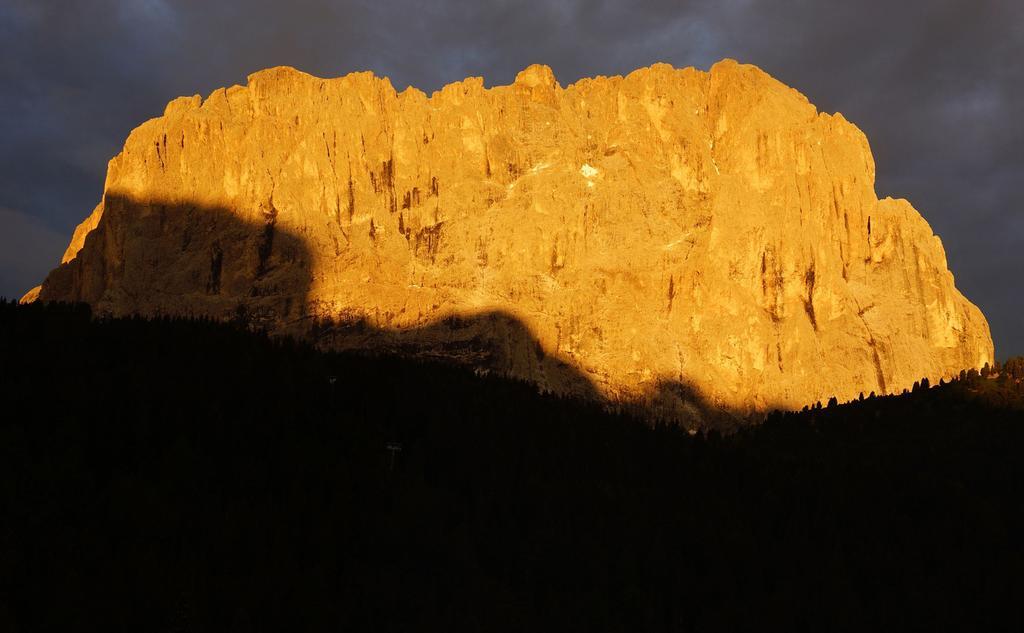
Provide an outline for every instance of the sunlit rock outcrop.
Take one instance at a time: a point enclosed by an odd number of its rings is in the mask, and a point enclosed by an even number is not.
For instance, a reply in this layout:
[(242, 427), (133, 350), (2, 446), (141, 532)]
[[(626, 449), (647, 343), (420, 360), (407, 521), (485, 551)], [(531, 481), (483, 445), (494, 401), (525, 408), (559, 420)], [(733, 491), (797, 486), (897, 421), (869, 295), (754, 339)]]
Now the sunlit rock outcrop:
[[(807, 99), (757, 68), (726, 60), (706, 72), (660, 64), (620, 77), (587, 78), (563, 89), (544, 65), (525, 69), (512, 85), (486, 88), (481, 78), (468, 78), (428, 96), (412, 87), (397, 93), (388, 80), (365, 72), (324, 80), (284, 67), (250, 75), (248, 85), (173, 100), (162, 116), (137, 127), (109, 166), (103, 201), (75, 234), (61, 265), (42, 285), (41, 300), (82, 300), (111, 313), (248, 315), (280, 331), (315, 338), (321, 345), (415, 349), (527, 378), (550, 390), (580, 392), (565, 366), (610, 399), (640, 400), (699, 423), (691, 398), (695, 393), (713, 406), (747, 412), (900, 390), (926, 375), (934, 381), (993, 359), (989, 328), (981, 312), (956, 290), (940, 240), (906, 200), (876, 199), (874, 164), (865, 134), (838, 114), (819, 113)], [(522, 323), (536, 341), (531, 347), (511, 342), (509, 325), (494, 325), (493, 312)]]

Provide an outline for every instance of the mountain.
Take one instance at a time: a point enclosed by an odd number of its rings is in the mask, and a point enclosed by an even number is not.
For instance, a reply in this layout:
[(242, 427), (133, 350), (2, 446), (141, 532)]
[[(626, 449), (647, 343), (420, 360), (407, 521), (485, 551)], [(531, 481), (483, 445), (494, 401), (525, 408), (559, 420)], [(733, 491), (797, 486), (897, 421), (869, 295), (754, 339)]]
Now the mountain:
[(283, 66), (251, 74), (246, 85), (173, 100), (162, 115), (137, 127), (109, 166), (102, 201), (76, 232), (60, 266), (27, 299), (87, 302), (99, 313), (239, 318), (331, 348), (392, 350), (415, 356), (437, 356), (534, 382), (546, 390), (632, 402), (700, 424), (706, 409), (752, 412), (903, 390), (925, 376), (935, 381), (994, 360), (986, 318), (955, 287), (940, 240), (908, 201), (876, 198), (874, 162), (865, 135), (841, 115), (820, 113), (805, 97), (753, 66), (725, 60), (705, 72), (659, 64), (619, 77), (595, 77), (563, 88), (545, 65), (526, 68), (511, 85), (486, 88), (479, 77), (451, 84), (430, 96), (412, 87), (398, 93), (388, 80), (367, 72), (323, 80)]

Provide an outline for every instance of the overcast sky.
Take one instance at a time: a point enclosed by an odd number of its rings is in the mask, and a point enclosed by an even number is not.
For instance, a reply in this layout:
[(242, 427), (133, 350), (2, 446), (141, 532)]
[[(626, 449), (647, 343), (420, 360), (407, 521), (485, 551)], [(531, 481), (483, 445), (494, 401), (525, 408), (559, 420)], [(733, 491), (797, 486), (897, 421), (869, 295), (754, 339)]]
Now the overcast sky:
[(1023, 0), (842, 0), (736, 0), (661, 2), (512, 1), (260, 0), (1, 0), (0, 5), (0, 295), (17, 296), (40, 281), (58, 260), (73, 230), (100, 198), (106, 165), (135, 125), (160, 114), (169, 99), (241, 82), (250, 72), (273, 65), (290, 65), (319, 76), (331, 77), (368, 69), (390, 78), (398, 90), (412, 84), (428, 92), (469, 75), (484, 76), (487, 85), (510, 83), (518, 70), (534, 62), (551, 65), (563, 86), (584, 76), (619, 74), (659, 61), (705, 69), (724, 56), (755, 64), (802, 92), (823, 111), (840, 111), (866, 132), (876, 157), (878, 194), (909, 198), (943, 240), (959, 288), (984, 311), (992, 326), (998, 357), (1024, 353), (1024, 17)]

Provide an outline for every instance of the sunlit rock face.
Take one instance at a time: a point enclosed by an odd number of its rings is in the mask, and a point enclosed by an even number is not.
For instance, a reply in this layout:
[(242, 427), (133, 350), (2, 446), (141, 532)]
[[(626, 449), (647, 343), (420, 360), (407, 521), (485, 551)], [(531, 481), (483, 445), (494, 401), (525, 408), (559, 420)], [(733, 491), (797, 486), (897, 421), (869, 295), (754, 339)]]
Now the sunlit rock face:
[(110, 162), (103, 201), (76, 232), (62, 264), (42, 285), (41, 300), (83, 300), (109, 313), (247, 315), (278, 331), (309, 337), (326, 346), (390, 348), (440, 356), (529, 379), (548, 389), (640, 402), (700, 424), (695, 396), (713, 408), (747, 412), (905, 389), (924, 376), (934, 380), (992, 360), (990, 331), (982, 313), (956, 290), (940, 240), (907, 201), (875, 198), (873, 161), (865, 134), (841, 116), (819, 113), (805, 97), (754, 67), (724, 60), (707, 72), (659, 64), (621, 77), (596, 77), (562, 88), (546, 66), (531, 66), (510, 85), (487, 89), (478, 77), (449, 85), (429, 97), (413, 87), (397, 93), (388, 80), (364, 72), (326, 81), (286, 67), (252, 74), (246, 85), (174, 100), (163, 115), (133, 130), (122, 152)]

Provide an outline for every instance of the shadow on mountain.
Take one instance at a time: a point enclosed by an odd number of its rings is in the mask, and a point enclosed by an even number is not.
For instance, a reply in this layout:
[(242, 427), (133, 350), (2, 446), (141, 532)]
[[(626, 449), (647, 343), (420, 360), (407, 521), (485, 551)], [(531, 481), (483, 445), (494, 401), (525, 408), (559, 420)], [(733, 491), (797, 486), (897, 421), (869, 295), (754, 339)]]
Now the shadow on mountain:
[[(106, 193), (103, 214), (95, 230), (89, 233), (77, 257), (54, 270), (41, 287), (40, 300), (89, 303), (98, 314), (131, 315), (169, 315), (247, 320), (259, 328), (304, 317), (310, 279), (304, 271), (311, 269), (312, 256), (303, 239), (279, 227), (278, 212), (270, 201), (255, 209), (231, 209), (192, 202), (134, 198), (126, 195)], [(156, 268), (160, 274), (155, 280), (150, 273)]]
[(452, 315), (422, 326), (410, 328), (378, 328), (362, 318), (339, 320), (314, 319), (305, 337), (323, 349), (352, 351), (370, 355), (392, 355), (400, 358), (451, 363), (474, 370), (478, 374), (493, 374), (534, 382), (540, 390), (592, 400), (600, 400), (600, 394), (592, 382), (564, 356), (548, 352), (522, 321), (506, 311), (490, 310), (471, 315)]
[(663, 423), (678, 424), (689, 429), (714, 429), (725, 432), (735, 431), (751, 420), (746, 415), (712, 405), (695, 386), (677, 381), (656, 381), (634, 397), (614, 400), (604, 397), (593, 381), (566, 356), (547, 351), (523, 322), (510, 313), (498, 310), (490, 310), (470, 315), (453, 315), (421, 327), (398, 329), (373, 327), (366, 319), (334, 320), (316, 320), (305, 337), (324, 349), (351, 351), (372, 356), (387, 355), (401, 358), (450, 363), (474, 370), (479, 375), (493, 374), (534, 383), (541, 391), (599, 402), (609, 409), (657, 424)]
[[(607, 407), (654, 421), (675, 423), (691, 429), (708, 428), (731, 431), (743, 426), (748, 414), (712, 405), (693, 384), (660, 380), (636, 397), (607, 401), (595, 383), (566, 356), (547, 350), (523, 322), (507, 311), (488, 310), (473, 314), (454, 314), (415, 328), (379, 327), (363, 316), (335, 318), (309, 313), (311, 275), (316, 257), (306, 237), (287, 229), (271, 199), (254, 209), (232, 209), (189, 202), (137, 198), (109, 192), (104, 199), (104, 215), (76, 258), (53, 271), (44, 284), (40, 296), (42, 301), (86, 302), (99, 314), (197, 317), (246, 322), (250, 327), (313, 342), (322, 349), (355, 351), (364, 354), (454, 363), (474, 370), (534, 382), (540, 390), (604, 403)], [(325, 230), (337, 243), (350, 238), (336, 221), (325, 216)], [(153, 269), (161, 271), (157, 280), (149, 277)], [(365, 305), (365, 314), (371, 314), (376, 306)]]

